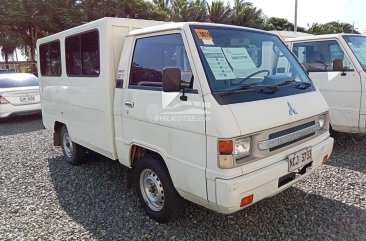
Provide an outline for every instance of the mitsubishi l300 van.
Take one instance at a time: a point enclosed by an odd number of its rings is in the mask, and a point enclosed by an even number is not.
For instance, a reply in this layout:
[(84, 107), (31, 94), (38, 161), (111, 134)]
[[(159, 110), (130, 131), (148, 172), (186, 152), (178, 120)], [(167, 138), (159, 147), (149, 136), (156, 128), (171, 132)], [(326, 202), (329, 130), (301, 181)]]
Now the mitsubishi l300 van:
[(366, 133), (366, 75), (365, 71), (366, 67), (366, 36), (353, 34), (334, 34), (330, 35), (311, 35), (303, 37), (289, 38), (286, 40), (290, 47), (309, 73), (310, 77), (313, 81), (324, 97), (328, 104), (330, 109), (330, 122), (333, 130), (343, 132), (362, 133)]
[(105, 18), (38, 40), (37, 44), (39, 63), (40, 88), (44, 126), (54, 133), (54, 145), (61, 146), (66, 161), (74, 165), (81, 164), (85, 159), (85, 150), (89, 149), (99, 153), (128, 167), (127, 178), (135, 187), (143, 208), (149, 216), (160, 222), (167, 222), (177, 217), (184, 208), (184, 201), (188, 200), (221, 213), (233, 213), (284, 190), (308, 175), (329, 158), (333, 145), (333, 140), (329, 135), (329, 116), (326, 102), (296, 58), (276, 35), (263, 31), (235, 26), (203, 23), (166, 23), (146, 20)]

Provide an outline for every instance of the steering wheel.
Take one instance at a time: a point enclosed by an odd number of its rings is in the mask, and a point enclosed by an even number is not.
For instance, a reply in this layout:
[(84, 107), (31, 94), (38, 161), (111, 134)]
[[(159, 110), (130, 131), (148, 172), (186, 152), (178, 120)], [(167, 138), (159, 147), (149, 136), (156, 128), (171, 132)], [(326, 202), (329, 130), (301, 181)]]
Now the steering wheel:
[(329, 66), (325, 63), (324, 62), (319, 60), (316, 60), (313, 62), (323, 64), (325, 68), (325, 70), (327, 70)]
[(260, 70), (258, 71), (257, 71), (251, 74), (246, 77), (241, 81), (237, 84), (240, 85), (241, 85), (246, 81), (252, 77), (257, 75), (261, 73), (267, 73), (267, 76), (270, 75), (270, 71), (268, 70)]

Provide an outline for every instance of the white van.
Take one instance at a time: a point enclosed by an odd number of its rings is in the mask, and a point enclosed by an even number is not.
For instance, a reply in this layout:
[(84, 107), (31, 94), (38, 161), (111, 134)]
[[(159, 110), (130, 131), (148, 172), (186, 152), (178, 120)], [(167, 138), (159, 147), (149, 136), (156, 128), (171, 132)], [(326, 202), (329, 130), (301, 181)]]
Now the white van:
[(330, 157), (334, 141), (329, 136), (328, 106), (296, 59), (276, 35), (262, 31), (240, 27), (205, 23), (165, 23), (150, 21), (113, 18), (105, 18), (41, 39), (37, 41), (43, 118), (44, 126), (54, 133), (54, 144), (62, 147), (66, 161), (72, 164), (81, 164), (85, 159), (85, 150), (90, 149), (119, 162), (129, 168), (128, 176), (133, 182), (144, 209), (149, 216), (160, 222), (166, 222), (178, 216), (184, 208), (184, 200), (188, 200), (221, 213), (232, 213), (284, 190), (308, 175)]
[(331, 35), (313, 35), (304, 37), (290, 38), (286, 40), (289, 46), (309, 73), (310, 77), (323, 95), (329, 106), (330, 110), (330, 122), (333, 130), (343, 132), (366, 133), (366, 75), (365, 71), (366, 67), (366, 36), (350, 34), (333, 34)]

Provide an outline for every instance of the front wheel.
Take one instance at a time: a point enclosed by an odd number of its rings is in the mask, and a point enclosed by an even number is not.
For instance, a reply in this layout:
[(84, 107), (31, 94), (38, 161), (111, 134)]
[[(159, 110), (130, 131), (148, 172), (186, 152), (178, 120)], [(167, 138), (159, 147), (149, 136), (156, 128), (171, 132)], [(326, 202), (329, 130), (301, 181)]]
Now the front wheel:
[(177, 192), (172, 182), (168, 171), (161, 158), (155, 155), (150, 155), (148, 154), (139, 160), (135, 168), (135, 176), (134, 174), (136, 191), (145, 212), (153, 219), (161, 223), (165, 223), (175, 219), (184, 211), (185, 205), (184, 199)]
[(61, 129), (61, 145), (65, 160), (69, 163), (73, 165), (79, 165), (85, 162), (85, 155), (86, 153), (85, 148), (72, 141), (67, 129), (64, 125)]

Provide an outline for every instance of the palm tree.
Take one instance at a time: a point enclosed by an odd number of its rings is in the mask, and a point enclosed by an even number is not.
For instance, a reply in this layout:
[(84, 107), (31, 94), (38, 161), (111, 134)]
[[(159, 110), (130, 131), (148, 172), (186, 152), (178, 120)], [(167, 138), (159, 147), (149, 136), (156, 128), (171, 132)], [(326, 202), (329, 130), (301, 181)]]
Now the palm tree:
[(153, 2), (157, 8), (159, 8), (161, 10), (165, 11), (169, 10), (170, 0), (153, 0)]
[(259, 8), (254, 7), (252, 3), (242, 0), (235, 0), (234, 3), (234, 10), (231, 17), (232, 21), (231, 23), (235, 25), (250, 27), (255, 28), (263, 28), (264, 23), (264, 19), (262, 9), (257, 9)]
[(229, 22), (230, 17), (232, 9), (231, 9), (229, 4), (225, 5), (223, 1), (221, 0), (213, 0), (210, 6), (207, 2), (208, 16), (208, 20), (213, 23), (225, 23)]
[(184, 21), (182, 22), (193, 21), (203, 22), (207, 21), (206, 0), (197, 0), (193, 1), (181, 0), (172, 0), (171, 3), (171, 15), (170, 20), (175, 21)]

